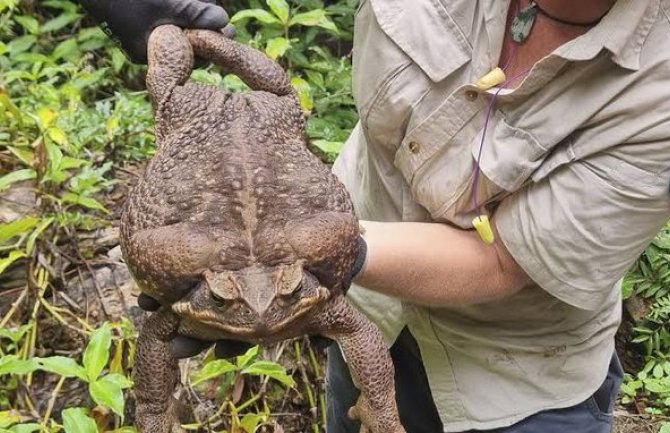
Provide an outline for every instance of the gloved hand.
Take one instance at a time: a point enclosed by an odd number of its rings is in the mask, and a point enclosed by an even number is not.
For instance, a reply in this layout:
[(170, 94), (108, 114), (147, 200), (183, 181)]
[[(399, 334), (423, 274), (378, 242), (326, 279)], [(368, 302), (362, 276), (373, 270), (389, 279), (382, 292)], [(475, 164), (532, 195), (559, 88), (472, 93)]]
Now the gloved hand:
[(198, 0), (79, 0), (82, 5), (94, 18), (100, 22), (103, 30), (117, 41), (130, 57), (131, 61), (143, 64), (147, 62), (147, 43), (149, 35), (154, 28), (163, 24), (172, 24), (186, 28), (197, 28), (217, 30), (223, 29), (226, 34), (234, 33), (234, 27), (228, 25), (228, 16), (224, 9), (206, 0), (202, 1)]

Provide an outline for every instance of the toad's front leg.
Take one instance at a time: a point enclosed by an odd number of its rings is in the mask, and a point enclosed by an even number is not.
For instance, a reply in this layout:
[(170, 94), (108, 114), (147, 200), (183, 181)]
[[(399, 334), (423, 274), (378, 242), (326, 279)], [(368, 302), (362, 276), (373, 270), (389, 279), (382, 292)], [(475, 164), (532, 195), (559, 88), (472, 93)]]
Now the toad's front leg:
[(376, 326), (354, 308), (341, 296), (337, 296), (321, 311), (314, 315), (314, 326), (318, 333), (335, 340), (339, 343), (348, 364), (354, 384), (362, 392), (355, 406), (350, 409), (350, 416), (361, 421), (361, 433), (406, 433), (400, 422), (395, 396), (394, 370), (389, 352), (380, 332)]
[(179, 380), (179, 371), (178, 360), (174, 357), (171, 347), (171, 340), (175, 337), (179, 324), (179, 319), (172, 312), (162, 310), (148, 317), (140, 331), (137, 343), (134, 373), (135, 393), (137, 402), (136, 415), (136, 423), (140, 433), (174, 433), (183, 431), (180, 426), (178, 420), (177, 407), (178, 403), (172, 395)]

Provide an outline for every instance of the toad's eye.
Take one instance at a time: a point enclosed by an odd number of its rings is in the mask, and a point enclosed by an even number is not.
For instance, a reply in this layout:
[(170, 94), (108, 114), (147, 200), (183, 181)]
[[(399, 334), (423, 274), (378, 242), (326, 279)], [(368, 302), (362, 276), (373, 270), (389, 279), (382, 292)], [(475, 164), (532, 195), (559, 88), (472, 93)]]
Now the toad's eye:
[(212, 291), (210, 293), (211, 298), (217, 307), (226, 307), (230, 305), (230, 300), (228, 300)]

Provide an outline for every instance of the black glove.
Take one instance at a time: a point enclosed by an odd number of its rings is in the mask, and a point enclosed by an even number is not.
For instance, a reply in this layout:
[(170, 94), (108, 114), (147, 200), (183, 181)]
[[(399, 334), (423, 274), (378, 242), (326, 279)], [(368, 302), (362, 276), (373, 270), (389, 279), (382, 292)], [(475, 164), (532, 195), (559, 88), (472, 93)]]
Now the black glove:
[[(197, 28), (217, 30), (223, 29), (228, 24), (228, 16), (224, 9), (207, 1), (193, 0), (79, 0), (81, 4), (94, 18), (100, 22), (103, 30), (117, 41), (135, 63), (147, 63), (147, 43), (150, 33), (155, 27), (165, 24), (172, 24), (186, 28)], [(231, 25), (224, 33), (230, 33)]]
[[(172, 350), (175, 357), (180, 358), (188, 358), (197, 355), (212, 345), (212, 342), (197, 339), (179, 335), (172, 340)], [(246, 342), (232, 340), (221, 340), (216, 342), (215, 351), (216, 358), (231, 358), (245, 353), (253, 345)], [(160, 303), (148, 295), (141, 293), (138, 297), (137, 301), (140, 308), (146, 311), (155, 311), (162, 307)]]

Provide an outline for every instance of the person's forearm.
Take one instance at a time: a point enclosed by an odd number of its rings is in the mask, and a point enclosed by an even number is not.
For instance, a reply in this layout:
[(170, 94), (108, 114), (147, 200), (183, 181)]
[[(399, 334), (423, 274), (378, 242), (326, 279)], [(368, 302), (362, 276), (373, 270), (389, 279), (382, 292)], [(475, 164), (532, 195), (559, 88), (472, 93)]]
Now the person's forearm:
[(513, 294), (530, 281), (521, 268), (516, 264), (499, 239), (492, 245), (486, 245), (474, 231), (461, 230), (444, 224), (403, 222), (387, 223), (361, 221), (368, 247), (368, 257), (362, 272), (354, 279), (358, 285), (414, 303), (434, 307), (485, 302)]

